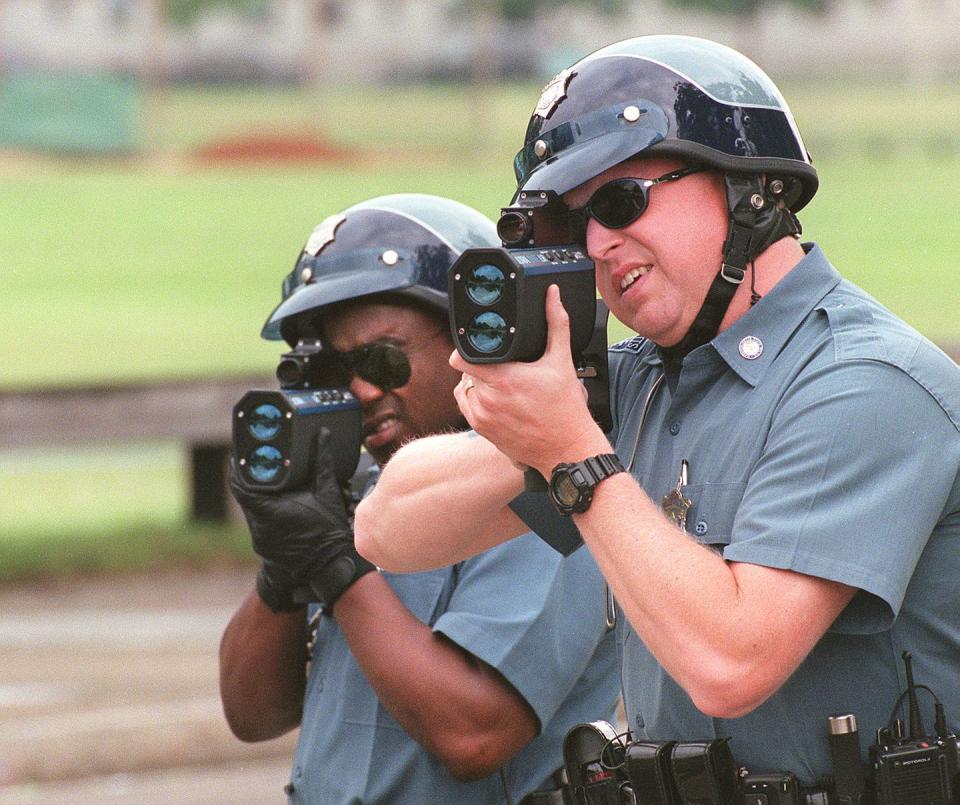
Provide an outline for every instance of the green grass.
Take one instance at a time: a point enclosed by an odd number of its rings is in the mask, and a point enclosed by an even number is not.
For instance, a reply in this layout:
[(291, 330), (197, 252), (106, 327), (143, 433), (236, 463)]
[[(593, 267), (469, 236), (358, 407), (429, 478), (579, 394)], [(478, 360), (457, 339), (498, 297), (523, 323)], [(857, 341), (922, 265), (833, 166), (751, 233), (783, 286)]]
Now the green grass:
[(519, 148), (516, 138), (522, 134), (543, 85), (535, 83), (519, 83), (473, 89), (455, 85), (433, 84), (393, 86), (326, 86), (318, 91), (307, 88), (276, 89), (240, 87), (190, 87), (171, 89), (147, 99), (144, 138), (146, 145), (163, 150), (195, 148), (220, 137), (231, 137), (261, 131), (301, 134), (320, 133), (327, 141), (355, 149), (388, 149), (403, 153), (430, 145), (441, 150), (462, 149), (503, 150), (511, 154)]
[(37, 530), (14, 529), (0, 540), (0, 582), (49, 579), (70, 576), (129, 573), (188, 565), (192, 568), (252, 564), (256, 558), (251, 551), (249, 535), (242, 526), (218, 526), (183, 522), (156, 522), (139, 515), (128, 520), (112, 517), (109, 527), (94, 529), (85, 525), (65, 530), (53, 525)]
[[(1, 387), (236, 373), (271, 368), (278, 346), (259, 340), (258, 330), (279, 298), (279, 284), (313, 225), (330, 212), (368, 196), (405, 189), (451, 195), (494, 215), (510, 185), (507, 177), (488, 175), (486, 165), (458, 168), (449, 164), (427, 170), (423, 166), (384, 168), (375, 173), (338, 169), (204, 171), (170, 175), (119, 170), (74, 169), (64, 174), (6, 177), (0, 201), (0, 251), (6, 258), (0, 278)], [(960, 160), (934, 160), (922, 156), (874, 163), (855, 158), (821, 164), (822, 190), (802, 215), (806, 236), (821, 241), (839, 269), (936, 341), (960, 341), (960, 294), (954, 293), (956, 255), (960, 253), (952, 188), (960, 186)]]
[(290, 268), (313, 226), (328, 214), (360, 199), (405, 188), (460, 197), (495, 213), (503, 181), (491, 183), (475, 170), (463, 176), (449, 167), (427, 173), (415, 166), (371, 171), (332, 169), (201, 171), (177, 175), (75, 168), (64, 173), (6, 177), (0, 201), (0, 250), (7, 262), (0, 279), (0, 332), (5, 333), (0, 352), (4, 367), (0, 387), (186, 375), (223, 374), (266, 368), (276, 359), (277, 347), (259, 340), (259, 328), (279, 299), (280, 280)]
[[(371, 86), (326, 85), (321, 88), (174, 88), (145, 100), (144, 144), (163, 150), (193, 148), (217, 138), (265, 130), (291, 133), (320, 132), (328, 140), (348, 147), (396, 149), (398, 153), (430, 146), (445, 149), (481, 149), (513, 157), (545, 80), (538, 82), (515, 82), (475, 88), (442, 84)], [(811, 152), (818, 158), (833, 154), (869, 153), (875, 147), (926, 151), (931, 144), (952, 142), (953, 154), (960, 148), (960, 87), (953, 81), (920, 86), (861, 80), (807, 82), (791, 79), (779, 82)]]
[(242, 525), (206, 526), (188, 522), (187, 482), (184, 458), (178, 445), (131, 444), (118, 446), (74, 448), (68, 452), (52, 450), (22, 450), (0, 453), (0, 575), (0, 581), (89, 572), (120, 572), (187, 562), (191, 565), (251, 561), (249, 537)]
[[(413, 191), (452, 196), (494, 217), (513, 189), (510, 163), (540, 85), (520, 85), (476, 92), (441, 86), (298, 91), (176, 89), (148, 99), (143, 159), (119, 162), (0, 161), (0, 253), (5, 257), (0, 279), (0, 388), (265, 371), (273, 368), (280, 347), (259, 340), (259, 328), (279, 298), (279, 286), (311, 229), (324, 215), (381, 192)], [(956, 224), (956, 187), (960, 185), (960, 86), (784, 85), (821, 175), (821, 191), (801, 216), (807, 237), (821, 242), (839, 269), (937, 342), (960, 343), (960, 298), (955, 277), (960, 238)], [(186, 480), (177, 446), (136, 445), (86, 450), (0, 453), (0, 578), (190, 561), (249, 558), (248, 539), (242, 528), (208, 529), (187, 524)], [(190, 154), (198, 145), (253, 131), (310, 133), (354, 150), (354, 159), (344, 164), (199, 168)]]

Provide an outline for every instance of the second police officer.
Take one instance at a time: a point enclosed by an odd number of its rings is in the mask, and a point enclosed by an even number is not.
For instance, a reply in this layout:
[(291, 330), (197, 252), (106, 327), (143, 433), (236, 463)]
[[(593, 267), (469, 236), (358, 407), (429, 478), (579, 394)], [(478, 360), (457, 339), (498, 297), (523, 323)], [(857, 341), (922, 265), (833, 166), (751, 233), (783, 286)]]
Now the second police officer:
[[(532, 534), (460, 563), (412, 575), (383, 574), (355, 553), (349, 515), (333, 473), (328, 444), (318, 441), (314, 475), (305, 487), (271, 495), (254, 489), (235, 470), (231, 485), (249, 523), (254, 549), (263, 559), (256, 583), (225, 630), (220, 653), (221, 697), (231, 729), (245, 741), (262, 741), (300, 728), (288, 792), (294, 803), (550, 803), (553, 790), (563, 734), (577, 721), (612, 712), (617, 686), (614, 647), (600, 610), (584, 607), (580, 599), (599, 600), (604, 584), (588, 554), (563, 559)], [(348, 387), (361, 404), (365, 447), (376, 464), (384, 464), (404, 441), (465, 426), (451, 393), (459, 377), (446, 363), (452, 347), (447, 322), (447, 269), (464, 248), (498, 244), (493, 224), (474, 209), (448, 199), (419, 194), (397, 194), (364, 201), (324, 220), (314, 231), (284, 284), (284, 299), (270, 317), (262, 335), (294, 345), (302, 338), (321, 338), (332, 374), (324, 385)], [(294, 598), (294, 587), (307, 585), (323, 605), (307, 608)], [(308, 654), (305, 637), (309, 617), (315, 630)]]

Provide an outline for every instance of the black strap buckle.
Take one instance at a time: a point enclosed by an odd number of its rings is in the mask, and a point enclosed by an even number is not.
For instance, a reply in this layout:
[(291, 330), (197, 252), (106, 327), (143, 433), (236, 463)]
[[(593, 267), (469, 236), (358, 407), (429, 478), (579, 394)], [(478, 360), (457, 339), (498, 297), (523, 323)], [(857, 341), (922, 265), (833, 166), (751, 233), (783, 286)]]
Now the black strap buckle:
[(731, 265), (727, 263), (723, 263), (720, 270), (720, 275), (723, 279), (732, 284), (737, 285), (741, 284), (744, 280), (746, 273), (744, 269)]

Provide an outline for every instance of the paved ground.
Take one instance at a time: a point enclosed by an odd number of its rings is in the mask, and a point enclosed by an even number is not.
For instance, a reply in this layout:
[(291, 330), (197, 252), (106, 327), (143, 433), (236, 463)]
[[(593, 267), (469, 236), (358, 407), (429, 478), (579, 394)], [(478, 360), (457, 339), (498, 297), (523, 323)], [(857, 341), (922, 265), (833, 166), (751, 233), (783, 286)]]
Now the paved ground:
[(217, 648), (222, 629), (251, 584), (252, 571), (247, 569), (194, 573), (0, 588), (0, 805), (15, 803), (232, 803), (281, 803), (295, 735), (258, 745), (243, 745), (228, 732), (220, 707), (217, 685)]

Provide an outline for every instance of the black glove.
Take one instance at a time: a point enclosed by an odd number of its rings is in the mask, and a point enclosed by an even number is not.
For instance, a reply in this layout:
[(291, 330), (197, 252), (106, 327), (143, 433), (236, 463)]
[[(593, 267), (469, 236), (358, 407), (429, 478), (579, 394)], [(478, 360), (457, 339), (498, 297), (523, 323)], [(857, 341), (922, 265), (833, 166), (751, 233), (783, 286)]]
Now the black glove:
[(257, 491), (245, 481), (235, 465), (231, 463), (230, 484), (232, 493), (243, 510), (251, 534), (254, 551), (264, 560), (257, 578), (257, 590), (264, 602), (275, 612), (296, 610), (302, 603), (294, 600), (297, 588), (309, 588), (312, 600), (318, 600), (329, 613), (336, 600), (352, 583), (376, 567), (356, 553), (350, 520), (343, 494), (335, 478), (333, 458), (329, 451), (329, 432), (322, 428), (316, 440), (313, 458), (314, 477), (308, 485), (276, 494)]

